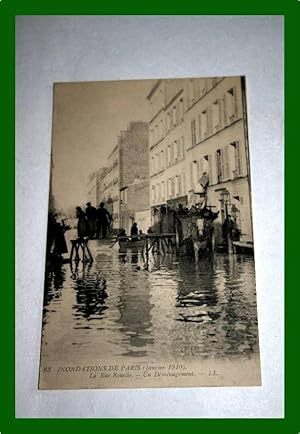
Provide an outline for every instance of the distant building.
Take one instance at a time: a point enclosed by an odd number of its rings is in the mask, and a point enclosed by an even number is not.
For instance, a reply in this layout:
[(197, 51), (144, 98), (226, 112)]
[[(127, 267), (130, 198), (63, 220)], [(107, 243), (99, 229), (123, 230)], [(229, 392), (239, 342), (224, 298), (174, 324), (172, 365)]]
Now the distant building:
[[(112, 151), (108, 158), (108, 169), (102, 181), (103, 188), (101, 192), (103, 201), (108, 211), (112, 213), (114, 219), (113, 228), (119, 228), (124, 226), (129, 227), (129, 223), (134, 218), (136, 210), (149, 206), (149, 188), (145, 184), (149, 185), (148, 125), (146, 122), (136, 121), (130, 123), (127, 129), (121, 132), (116, 145)], [(135, 204), (131, 202), (131, 196), (134, 190), (138, 198)], [(139, 192), (137, 187), (138, 184), (144, 185)], [(125, 195), (130, 204), (130, 209), (127, 202), (125, 205)]]
[(241, 239), (252, 241), (252, 224), (250, 200), (250, 177), (245, 100), (245, 84), (242, 77), (165, 80), (158, 80), (147, 97), (150, 105), (151, 117), (149, 124), (150, 184), (150, 198), (153, 223), (161, 205), (175, 207), (181, 204), (188, 207), (203, 200), (199, 194), (203, 189), (201, 182), (203, 176), (207, 177), (208, 183), (207, 205), (220, 212), (215, 224), (217, 237), (221, 238), (221, 226), (227, 215), (231, 215), (235, 220), (241, 233)]
[[(127, 234), (130, 234), (130, 230), (133, 223), (136, 222), (138, 225), (139, 230), (147, 230), (150, 224), (149, 192), (149, 179), (145, 177), (141, 179), (137, 177), (132, 184), (126, 185), (128, 186), (122, 188), (120, 192), (120, 226), (126, 230)], [(148, 224), (147, 228), (146, 228), (145, 224)]]
[(97, 187), (96, 202), (97, 208), (102, 200), (104, 185), (103, 186), (103, 181), (108, 171), (108, 169), (107, 167), (103, 167), (97, 171), (97, 180), (96, 178)]
[(104, 202), (107, 210), (109, 211), (113, 218), (113, 227), (115, 228), (119, 227), (119, 183), (120, 179), (119, 174), (119, 148), (117, 144), (111, 152), (108, 157), (108, 166), (105, 174), (101, 180), (100, 184), (101, 188), (99, 202)]
[(87, 186), (88, 190), (87, 198), (87, 202), (91, 202), (91, 203), (94, 207), (97, 199), (97, 172), (93, 172), (88, 178), (88, 182)]

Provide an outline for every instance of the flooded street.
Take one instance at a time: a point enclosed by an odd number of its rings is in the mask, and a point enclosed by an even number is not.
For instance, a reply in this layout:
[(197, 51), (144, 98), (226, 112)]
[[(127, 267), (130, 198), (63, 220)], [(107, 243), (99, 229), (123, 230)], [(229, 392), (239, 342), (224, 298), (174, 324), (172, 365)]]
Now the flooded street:
[(87, 358), (94, 359), (135, 358), (139, 360), (192, 360), (208, 358), (222, 358), (249, 357), (254, 353), (258, 353), (258, 339), (254, 260), (249, 256), (216, 254), (213, 259), (202, 259), (196, 265), (192, 258), (172, 255), (161, 255), (151, 256), (147, 268), (140, 251), (131, 251), (121, 254), (116, 246), (112, 248), (110, 243), (99, 240), (95, 240), (88, 242), (94, 259), (93, 264), (63, 264), (46, 277), (45, 302), (43, 320), (43, 340), (42, 357), (50, 361), (63, 354), (64, 361), (72, 361)]

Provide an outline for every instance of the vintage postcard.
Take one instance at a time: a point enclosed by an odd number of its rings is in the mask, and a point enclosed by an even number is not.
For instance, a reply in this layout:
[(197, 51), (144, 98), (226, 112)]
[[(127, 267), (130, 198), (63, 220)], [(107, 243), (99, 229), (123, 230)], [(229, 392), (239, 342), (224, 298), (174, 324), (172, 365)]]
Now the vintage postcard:
[(261, 385), (252, 221), (250, 169), (245, 76), (96, 82), (56, 83), (53, 88), (53, 120), (51, 166), (39, 386), (43, 389), (232, 386), (256, 386)]

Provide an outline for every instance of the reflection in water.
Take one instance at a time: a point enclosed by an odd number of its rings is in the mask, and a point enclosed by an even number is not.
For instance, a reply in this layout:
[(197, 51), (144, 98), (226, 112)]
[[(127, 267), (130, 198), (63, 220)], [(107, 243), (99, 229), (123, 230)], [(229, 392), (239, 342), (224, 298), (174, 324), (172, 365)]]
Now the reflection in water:
[(43, 328), (43, 349), (49, 357), (55, 357), (55, 352), (63, 352), (63, 359), (72, 359), (76, 356), (101, 357), (127, 356), (151, 359), (170, 359), (219, 357), (231, 357), (250, 354), (258, 351), (258, 342), (254, 265), (252, 257), (233, 255), (217, 255), (211, 259), (204, 259), (196, 263), (189, 258), (177, 258), (172, 255), (157, 255), (150, 258), (149, 266), (145, 267), (141, 252), (132, 250), (120, 252), (98, 241), (93, 241), (91, 245), (95, 261), (90, 265), (76, 264), (64, 264), (47, 275), (45, 283), (45, 302)]
[[(74, 271), (71, 264), (72, 277), (75, 283), (73, 287), (76, 291), (76, 300), (77, 302), (73, 307), (76, 313), (73, 315), (78, 318), (82, 316), (88, 320), (96, 315), (100, 318), (103, 312), (107, 307), (105, 304), (105, 300), (108, 296), (106, 290), (106, 280), (100, 277), (99, 273), (94, 273), (91, 269), (92, 265), (90, 263), (86, 264), (82, 264), (82, 274), (80, 275), (78, 271), (78, 263)], [(80, 324), (79, 327), (75, 327), (80, 329)], [(88, 326), (84, 327), (88, 329)]]
[(118, 308), (120, 312), (120, 318), (118, 322), (120, 325), (120, 329), (124, 335), (123, 342), (126, 348), (122, 355), (135, 356), (147, 356), (147, 346), (153, 344), (153, 338), (151, 335), (151, 310), (152, 306), (150, 302), (149, 288), (146, 283), (147, 277), (140, 275), (141, 267), (139, 264), (139, 255), (138, 251), (131, 251), (131, 255), (128, 259), (131, 273), (128, 273), (126, 268), (123, 268), (120, 274), (120, 292)]

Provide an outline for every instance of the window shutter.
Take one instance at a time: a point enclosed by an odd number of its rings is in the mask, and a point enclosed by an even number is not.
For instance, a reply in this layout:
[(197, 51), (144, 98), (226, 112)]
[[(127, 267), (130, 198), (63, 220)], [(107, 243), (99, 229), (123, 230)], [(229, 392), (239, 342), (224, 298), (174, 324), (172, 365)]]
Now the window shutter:
[(225, 178), (225, 155), (224, 148), (220, 150), (220, 179), (222, 182)]
[(224, 179), (226, 180), (230, 178), (230, 169), (229, 152), (229, 146), (231, 145), (226, 145), (224, 149), (224, 154), (223, 152), (224, 158)]
[(178, 159), (178, 144), (176, 140), (173, 145), (174, 147), (174, 161), (176, 162)]

